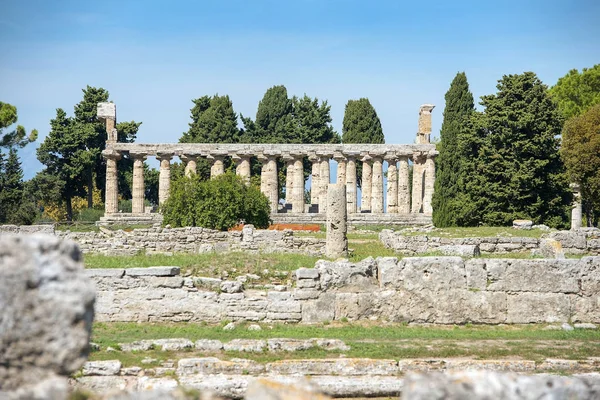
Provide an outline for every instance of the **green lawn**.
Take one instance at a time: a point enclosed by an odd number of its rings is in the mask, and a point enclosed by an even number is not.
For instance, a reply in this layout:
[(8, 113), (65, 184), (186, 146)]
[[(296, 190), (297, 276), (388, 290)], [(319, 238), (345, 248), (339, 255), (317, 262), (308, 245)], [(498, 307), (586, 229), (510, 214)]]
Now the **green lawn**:
[[(600, 332), (592, 330), (559, 331), (543, 330), (543, 326), (406, 326), (399, 324), (391, 324), (375, 326), (367, 324), (342, 323), (314, 325), (263, 325), (262, 331), (248, 331), (244, 324), (231, 331), (223, 331), (221, 325), (212, 326), (204, 324), (184, 323), (160, 324), (114, 323), (95, 323), (93, 331), (92, 341), (100, 345), (102, 350), (91, 353), (91, 360), (120, 359), (126, 366), (139, 365), (142, 359), (148, 357), (160, 360), (207, 356), (217, 356), (223, 359), (241, 357), (266, 362), (290, 358), (334, 358), (342, 354), (347, 357), (390, 359), (418, 358), (467, 357), (479, 359), (515, 358), (538, 361), (548, 358), (583, 359), (600, 356)], [(165, 352), (158, 350), (137, 353), (107, 352), (106, 347), (118, 348), (118, 343), (127, 343), (142, 339), (186, 338), (194, 341), (200, 339), (216, 339), (226, 342), (233, 339), (245, 338), (249, 339), (292, 338), (306, 339), (315, 337), (341, 339), (352, 348), (347, 351), (328, 351), (320, 349), (293, 352), (263, 353), (217, 352), (210, 353), (193, 350), (181, 352)]]
[(414, 236), (425, 235), (435, 237), (458, 238), (483, 237), (520, 237), (539, 238), (544, 234), (550, 232), (538, 229), (524, 230), (518, 230), (511, 227), (491, 227), (483, 226), (481, 227), (463, 227), (441, 228), (437, 228), (430, 232), (405, 232), (404, 234), (408, 236)]

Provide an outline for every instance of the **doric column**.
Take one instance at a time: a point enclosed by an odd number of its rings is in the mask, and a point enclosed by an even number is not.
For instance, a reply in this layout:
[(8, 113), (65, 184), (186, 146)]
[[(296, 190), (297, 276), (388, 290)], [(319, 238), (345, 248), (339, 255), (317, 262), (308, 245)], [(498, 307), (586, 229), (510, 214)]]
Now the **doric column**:
[(411, 212), (410, 203), (410, 197), (409, 174), (408, 156), (399, 156), (398, 183), (398, 192), (397, 211), (398, 213), (407, 214)]
[(370, 212), (371, 210), (372, 179), (372, 157), (367, 154), (361, 159), (362, 163), (362, 175), (361, 198), (361, 212)]
[(425, 104), (420, 106), (417, 138), (417, 144), (430, 144), (430, 136), (432, 128), (431, 111), (436, 107), (431, 104)]
[(304, 193), (304, 184), (303, 161), (303, 157), (300, 155), (296, 155), (293, 166), (294, 176), (293, 174), (292, 189), (292, 213), (304, 213), (305, 208)]
[(580, 185), (573, 182), (570, 186), (573, 191), (573, 207), (571, 217), (571, 230), (576, 230), (582, 228), (582, 207), (581, 198)]
[(346, 156), (340, 153), (335, 153), (333, 156), (334, 160), (336, 160), (337, 164), (337, 179), (336, 183), (346, 184), (346, 173), (347, 163)]
[(212, 155), (208, 158), (212, 160), (211, 166), (211, 170), (210, 175), (211, 179), (224, 173), (224, 156), (220, 155)]
[(236, 164), (236, 174), (241, 177), (244, 182), (248, 185), (250, 184), (251, 171), (250, 160), (250, 156), (234, 154), (232, 158)]
[(130, 156), (134, 159), (133, 168), (132, 200), (132, 213), (144, 213), (145, 211), (144, 202), (145, 198), (144, 175), (144, 161), (146, 157), (146, 153), (130, 152)]
[(327, 208), (327, 195), (328, 187), (330, 183), (330, 164), (329, 166), (330, 155), (325, 155), (320, 155), (320, 174), (319, 209), (319, 213), (326, 212)]
[(348, 156), (346, 166), (346, 190), (347, 212), (348, 214), (357, 213), (357, 181), (356, 156)]
[(161, 152), (157, 152), (157, 159), (160, 160), (159, 183), (159, 205), (161, 205), (168, 199), (170, 192), (171, 171), (170, 166), (170, 162), (174, 153)]
[(279, 194), (278, 189), (278, 184), (277, 161), (276, 156), (260, 154), (256, 156), (262, 164), (261, 173), (261, 191), (269, 200), (272, 213), (277, 213), (278, 209)]
[(285, 195), (285, 204), (293, 204), (293, 188), (294, 168), (294, 164), (295, 160), (294, 157), (288, 154), (284, 154), (282, 157), (286, 165), (286, 172)]
[(319, 205), (319, 198), (321, 189), (320, 174), (320, 158), (314, 153), (309, 155), (308, 159), (312, 163), (311, 170), (311, 189), (310, 193), (311, 197), (310, 203)]
[(371, 213), (383, 213), (383, 207), (384, 203), (383, 194), (383, 162), (382, 158), (377, 156), (378, 157), (373, 157), (372, 172), (372, 178)]
[(105, 198), (105, 214), (118, 213), (118, 177), (117, 162), (121, 157), (121, 153), (110, 148), (103, 151), (102, 153), (106, 161), (106, 175)]
[(197, 173), (197, 163), (198, 155), (196, 154), (183, 154), (179, 157), (185, 164), (185, 176), (187, 177), (191, 177), (192, 175)]
[(412, 200), (411, 213), (421, 213), (423, 210), (423, 192), (424, 164), (427, 157), (421, 153), (413, 153), (413, 173), (412, 196)]
[(397, 158), (396, 154), (387, 154), (385, 159), (388, 163), (387, 178), (387, 188), (386, 192), (387, 206), (387, 213), (398, 213), (398, 185), (397, 162)]
[(435, 173), (435, 164), (434, 160), (435, 154), (428, 154), (425, 163), (424, 193), (423, 200), (423, 213), (430, 215), (432, 214), (432, 199), (434, 191)]

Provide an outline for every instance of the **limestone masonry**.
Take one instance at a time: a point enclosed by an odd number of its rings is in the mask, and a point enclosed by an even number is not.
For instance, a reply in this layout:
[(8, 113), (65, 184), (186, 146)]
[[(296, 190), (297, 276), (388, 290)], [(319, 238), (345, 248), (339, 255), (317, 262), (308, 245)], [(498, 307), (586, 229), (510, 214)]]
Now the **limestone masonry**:
[(415, 257), (403, 258), (385, 257), (376, 259), (368, 258), (358, 263), (318, 261), (313, 269), (302, 268), (296, 271), (296, 279), (291, 286), (255, 286), (248, 282), (180, 276), (178, 268), (162, 267), (139, 269), (94, 269), (85, 271), (96, 281), (97, 293), (96, 320), (101, 321), (196, 321), (219, 322), (223, 320), (240, 321), (291, 322), (313, 323), (336, 320), (382, 320), (421, 323), (453, 324), (476, 323), (480, 324), (577, 322), (600, 323), (600, 257), (561, 260), (539, 259), (473, 259), (465, 261), (459, 257)]

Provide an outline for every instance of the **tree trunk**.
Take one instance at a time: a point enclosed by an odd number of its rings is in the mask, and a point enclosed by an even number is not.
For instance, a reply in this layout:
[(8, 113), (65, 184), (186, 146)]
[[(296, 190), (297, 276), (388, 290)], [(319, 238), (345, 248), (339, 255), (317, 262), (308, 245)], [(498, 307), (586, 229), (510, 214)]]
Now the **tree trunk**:
[(72, 207), (71, 196), (67, 196), (66, 199), (66, 207), (67, 217), (67, 221), (72, 221), (73, 215)]

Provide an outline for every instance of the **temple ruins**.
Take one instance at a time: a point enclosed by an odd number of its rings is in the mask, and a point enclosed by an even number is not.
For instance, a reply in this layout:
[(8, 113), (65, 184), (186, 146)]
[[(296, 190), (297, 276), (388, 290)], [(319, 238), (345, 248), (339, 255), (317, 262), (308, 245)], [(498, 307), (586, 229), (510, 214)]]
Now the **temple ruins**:
[[(271, 217), (274, 222), (325, 223), (328, 183), (346, 183), (346, 190), (348, 223), (365, 224), (415, 225), (431, 223), (432, 204), (435, 176), (435, 157), (439, 154), (430, 142), (432, 105), (422, 105), (419, 112), (418, 131), (415, 144), (231, 144), (183, 143), (161, 144), (121, 143), (117, 141), (116, 118), (116, 106), (112, 103), (98, 103), (98, 119), (106, 123), (107, 141), (103, 156), (106, 160), (106, 187), (105, 214), (101, 223), (159, 221), (161, 217), (159, 213), (149, 213), (144, 204), (144, 160), (148, 157), (156, 157), (160, 162), (159, 189), (159, 204), (164, 203), (169, 197), (171, 174), (171, 163), (176, 156), (185, 166), (185, 174), (195, 174), (198, 158), (209, 159), (211, 166), (211, 178), (224, 173), (225, 159), (230, 158), (238, 175), (249, 183), (251, 172), (251, 160), (256, 158), (261, 164), (261, 191), (269, 199), (271, 207)], [(121, 213), (118, 209), (117, 161), (124, 156), (130, 157), (133, 161), (132, 213)], [(287, 168), (284, 205), (279, 203), (278, 160), (282, 160)], [(306, 202), (303, 163), (305, 157), (312, 163), (310, 193), (310, 201)], [(362, 188), (359, 208), (357, 184), (357, 161), (362, 162)], [(332, 179), (330, 162), (333, 158), (337, 163), (337, 177)], [(384, 162), (388, 165), (386, 181), (384, 179)], [(409, 182), (409, 167), (412, 163), (412, 181)]]

